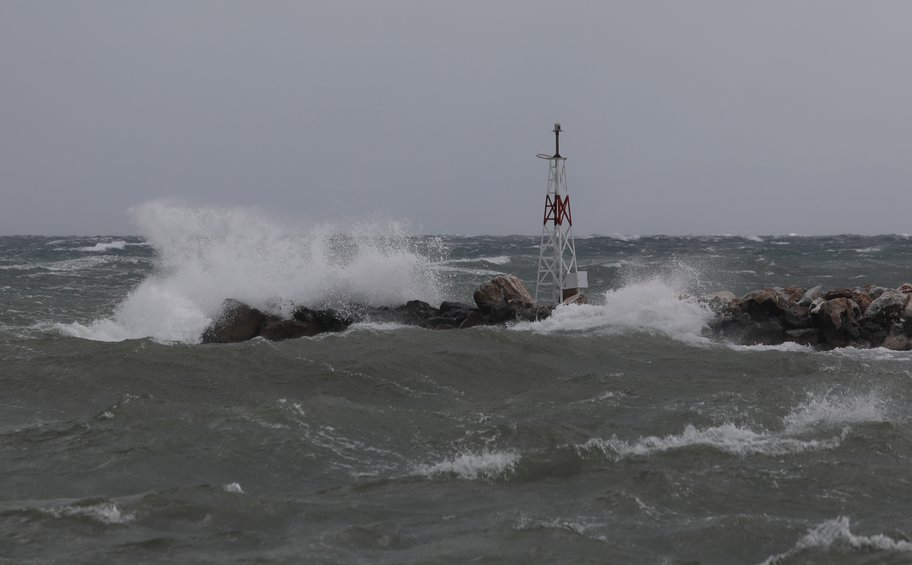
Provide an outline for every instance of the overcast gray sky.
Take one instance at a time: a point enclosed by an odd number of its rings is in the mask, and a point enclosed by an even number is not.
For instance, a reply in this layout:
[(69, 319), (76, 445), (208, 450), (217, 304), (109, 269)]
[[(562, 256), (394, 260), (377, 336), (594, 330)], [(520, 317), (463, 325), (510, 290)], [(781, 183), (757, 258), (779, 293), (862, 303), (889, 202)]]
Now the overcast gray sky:
[(132, 1), (0, 0), (0, 234), (135, 234), (126, 209), (144, 201), (172, 197), (205, 207), (255, 206), (269, 215), (301, 222), (387, 217), (409, 221), (416, 233), (539, 234), (548, 166), (534, 154), (552, 149), (552, 123), (561, 121), (576, 234), (629, 234), (912, 233), (912, 2), (904, 1), (497, 1)]

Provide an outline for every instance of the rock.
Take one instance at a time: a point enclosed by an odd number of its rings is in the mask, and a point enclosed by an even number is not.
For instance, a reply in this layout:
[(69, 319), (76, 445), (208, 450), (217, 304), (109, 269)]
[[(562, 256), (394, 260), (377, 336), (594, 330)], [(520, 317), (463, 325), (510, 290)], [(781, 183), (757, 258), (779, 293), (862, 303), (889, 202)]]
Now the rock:
[(315, 327), (321, 331), (330, 332), (336, 332), (343, 331), (354, 323), (353, 319), (340, 313), (336, 310), (328, 309), (315, 310), (304, 307), (298, 307), (293, 314), (293, 319), (307, 325)]
[(806, 291), (802, 288), (794, 287), (786, 287), (781, 290), (787, 298), (789, 302), (797, 302), (802, 299)]
[(825, 300), (832, 300), (838, 298), (852, 298), (855, 289), (845, 288), (837, 288), (825, 291), (821, 297)]
[(413, 300), (392, 310), (399, 317), (398, 322), (410, 325), (421, 325), (427, 319), (438, 316), (440, 312), (428, 303), (420, 300)]
[(872, 320), (863, 318), (860, 322), (861, 339), (871, 347), (879, 347), (887, 336), (889, 332), (889, 327), (886, 327)]
[(260, 311), (233, 299), (227, 299), (223, 303), (221, 313), (205, 330), (202, 335), (202, 343), (232, 343), (246, 341), (259, 335), (261, 327), (266, 320), (266, 316)]
[(513, 275), (506, 275), (497, 277), (477, 288), (474, 293), (473, 298), (480, 311), (486, 313), (499, 306), (505, 305), (534, 306), (534, 299), (520, 279)]
[(774, 317), (763, 320), (754, 320), (745, 312), (739, 312), (733, 315), (728, 316), (714, 323), (713, 328), (715, 332), (720, 338), (744, 345), (775, 345), (783, 343), (787, 338), (784, 327), (778, 318)]
[(901, 324), (894, 324), (891, 328), (889, 335), (885, 338), (882, 344), (882, 347), (897, 351), (907, 351), (912, 350), (912, 338), (905, 334), (904, 330)]
[(803, 306), (797, 303), (790, 303), (787, 309), (782, 312), (780, 317), (785, 327), (793, 329), (805, 329), (813, 326), (813, 321), (810, 315), (810, 310), (807, 306)]
[(809, 307), (816, 299), (821, 298), (823, 292), (823, 288), (820, 284), (816, 286), (807, 290), (797, 302), (799, 305)]
[(718, 316), (729, 314), (736, 308), (740, 306), (737, 297), (731, 291), (721, 291), (705, 295), (697, 299), (698, 302), (704, 304), (714, 313)]
[(439, 315), (427, 319), (422, 325), (432, 329), (449, 329), (461, 327), (464, 320), (470, 316), (473, 312), (478, 312), (475, 307), (467, 304), (456, 302), (444, 301), (438, 309)]
[(751, 292), (743, 296), (740, 301), (740, 306), (742, 310), (750, 316), (752, 320), (760, 322), (768, 319), (772, 317), (780, 317), (787, 308), (790, 302), (789, 296), (780, 288), (767, 288), (760, 290)]
[(440, 305), (438, 309), (441, 315), (446, 315), (454, 311), (464, 311), (467, 313), (477, 309), (473, 306), (468, 304), (457, 302), (447, 301), (443, 301)]
[(845, 296), (831, 299), (817, 299), (821, 302), (816, 301), (810, 311), (813, 318), (821, 332), (826, 344), (832, 347), (843, 347), (856, 342), (861, 336), (861, 328), (858, 321), (861, 317), (861, 312), (857, 303)]
[(815, 328), (807, 328), (805, 329), (795, 329), (786, 331), (786, 335), (788, 336), (788, 340), (803, 345), (814, 347), (818, 346), (821, 342), (821, 338), (820, 331)]
[(319, 324), (302, 322), (296, 319), (282, 319), (274, 317), (270, 317), (261, 327), (260, 334), (263, 338), (274, 341), (304, 337), (310, 337), (323, 333), (324, 329)]
[(460, 323), (459, 329), (465, 329), (481, 325), (484, 325), (488, 323), (486, 317), (478, 310), (474, 310)]
[(458, 329), (465, 318), (455, 318), (439, 316), (435, 316), (425, 320), (420, 324), (423, 328), (435, 330)]
[(897, 290), (905, 294), (909, 294), (912, 293), (912, 284), (908, 283), (903, 283)]
[(864, 312), (864, 317), (885, 326), (889, 325), (900, 320), (903, 316), (908, 296), (896, 290), (886, 290), (879, 297), (872, 301)]

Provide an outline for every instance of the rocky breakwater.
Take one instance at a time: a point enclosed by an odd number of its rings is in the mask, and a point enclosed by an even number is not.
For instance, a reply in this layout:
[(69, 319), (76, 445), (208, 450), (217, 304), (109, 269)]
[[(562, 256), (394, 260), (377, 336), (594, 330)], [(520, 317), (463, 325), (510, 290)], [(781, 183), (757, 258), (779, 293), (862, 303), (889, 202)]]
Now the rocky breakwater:
[(824, 349), (849, 346), (863, 348), (882, 347), (895, 350), (912, 350), (912, 285), (905, 284), (895, 290), (869, 285), (863, 287), (828, 289), (818, 286), (810, 289), (773, 287), (754, 291), (739, 298), (729, 292), (720, 292), (701, 298), (717, 314), (707, 331), (709, 335), (729, 341), (749, 345), (773, 345), (792, 342)]
[(201, 335), (202, 343), (228, 343), (244, 341), (259, 337), (274, 341), (311, 336), (329, 332), (339, 332), (358, 322), (383, 322), (417, 326), (435, 330), (468, 328), (481, 325), (500, 325), (523, 320), (531, 321), (548, 317), (553, 307), (535, 306), (533, 297), (520, 279), (512, 275), (497, 277), (477, 288), (473, 296), (475, 305), (446, 301), (435, 307), (426, 302), (414, 300), (396, 307), (371, 307), (354, 305), (343, 312), (333, 309), (296, 308), (289, 319), (262, 311), (234, 299), (225, 300), (220, 313)]

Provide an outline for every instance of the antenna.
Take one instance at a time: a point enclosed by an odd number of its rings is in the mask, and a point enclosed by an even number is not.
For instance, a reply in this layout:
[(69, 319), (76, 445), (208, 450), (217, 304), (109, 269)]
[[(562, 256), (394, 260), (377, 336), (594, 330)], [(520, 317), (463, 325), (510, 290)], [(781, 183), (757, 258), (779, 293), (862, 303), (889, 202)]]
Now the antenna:
[(555, 123), (553, 131), (555, 135), (555, 151), (553, 155), (537, 154), (538, 157), (549, 161), (549, 171), (545, 205), (535, 298), (536, 304), (542, 299), (555, 304), (577, 302), (582, 295), (581, 289), (588, 287), (586, 271), (578, 271), (574, 240), (572, 232), (572, 217), (566, 183), (565, 157), (560, 155), (559, 144), (559, 137), (562, 130), (560, 123)]

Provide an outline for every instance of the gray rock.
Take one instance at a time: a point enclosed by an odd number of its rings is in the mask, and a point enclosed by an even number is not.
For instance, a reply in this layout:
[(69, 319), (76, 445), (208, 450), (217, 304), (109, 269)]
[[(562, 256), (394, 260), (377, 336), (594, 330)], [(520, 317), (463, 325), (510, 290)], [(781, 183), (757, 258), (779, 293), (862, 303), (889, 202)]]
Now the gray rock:
[(266, 316), (260, 311), (233, 299), (226, 299), (223, 303), (222, 310), (218, 317), (203, 331), (202, 338), (202, 343), (230, 343), (246, 341), (259, 335), (261, 327), (266, 320)]
[(821, 302), (811, 309), (813, 318), (821, 332), (826, 344), (832, 347), (843, 347), (857, 342), (861, 337), (861, 328), (859, 322), (862, 314), (857, 303), (847, 297), (838, 297)]
[(807, 290), (798, 301), (798, 304), (802, 306), (809, 307), (816, 299), (821, 298), (823, 293), (823, 289), (822, 285), (818, 285)]
[(355, 321), (350, 317), (346, 316), (335, 310), (329, 309), (324, 309), (316, 310), (305, 307), (298, 307), (293, 314), (293, 319), (306, 325), (316, 327), (319, 331), (332, 332), (344, 331)]
[(737, 297), (731, 291), (720, 291), (699, 297), (696, 301), (709, 307), (711, 311), (717, 315), (724, 315), (729, 313), (739, 305)]
[(781, 317), (782, 313), (788, 308), (790, 301), (789, 297), (782, 288), (777, 287), (773, 288), (767, 288), (751, 292), (743, 296), (740, 301), (740, 307), (746, 313), (755, 321), (763, 321), (773, 317)]
[(888, 325), (900, 320), (903, 316), (908, 296), (896, 290), (885, 290), (879, 297), (872, 301), (865, 311), (864, 316), (867, 318), (883, 325)]
[(474, 293), (473, 297), (478, 309), (485, 313), (504, 305), (534, 306), (534, 299), (520, 279), (513, 275), (506, 275), (497, 277), (477, 288)]
[(324, 332), (323, 328), (317, 324), (313, 323), (307, 323), (294, 319), (282, 319), (274, 317), (270, 317), (262, 326), (260, 332), (260, 336), (271, 341), (277, 341), (282, 340), (314, 336)]

